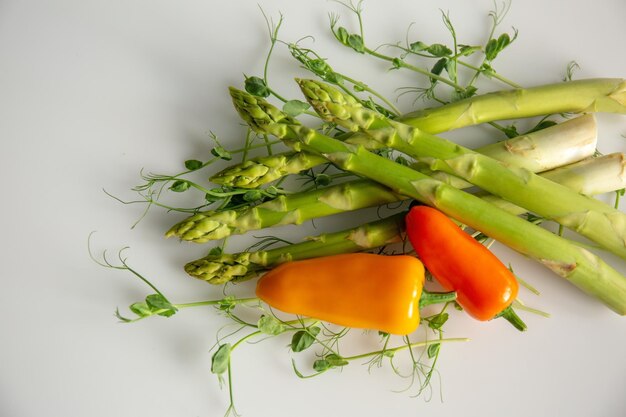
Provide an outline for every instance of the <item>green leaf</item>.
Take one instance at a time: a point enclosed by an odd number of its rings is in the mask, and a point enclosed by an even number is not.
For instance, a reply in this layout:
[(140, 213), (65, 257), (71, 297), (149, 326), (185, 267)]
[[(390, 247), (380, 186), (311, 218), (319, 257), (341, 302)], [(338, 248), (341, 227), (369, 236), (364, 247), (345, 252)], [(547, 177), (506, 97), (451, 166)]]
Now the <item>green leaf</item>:
[(332, 354), (327, 354), (324, 358), (316, 360), (313, 365), (313, 369), (319, 372), (325, 371), (331, 368), (346, 366), (349, 362), (340, 356), (334, 353)]
[(268, 97), (271, 93), (264, 80), (259, 77), (254, 76), (250, 77), (247, 77), (245, 81), (245, 91), (255, 96), (264, 98)]
[(383, 350), (382, 354), (384, 357), (393, 358), (395, 355), (396, 351), (392, 350)]
[(449, 317), (449, 314), (444, 312), (444, 313), (439, 314), (434, 316), (429, 320), (428, 321), (428, 325), (431, 329), (435, 330), (439, 330), (447, 321)]
[(353, 88), (355, 92), (361, 92), (365, 91), (366, 85), (360, 82), (356, 82), (358, 83), (354, 84)]
[(327, 370), (330, 368), (330, 364), (327, 360), (323, 359), (319, 359), (314, 361), (313, 365), (313, 369), (318, 372), (322, 372)]
[(360, 53), (364, 53), (365, 51), (365, 47), (361, 36), (356, 34), (350, 34), (347, 40), (350, 47), (356, 51)]
[(189, 189), (190, 185), (188, 181), (184, 180), (177, 180), (170, 186), (170, 190), (174, 191), (175, 192), (183, 192)]
[(392, 63), (394, 69), (398, 69), (402, 67), (403, 63), (403, 61), (399, 58), (395, 57), (397, 58), (393, 58)]
[(326, 73), (323, 78), (326, 81), (330, 83), (338, 85), (342, 83), (343, 81), (343, 77), (336, 73), (331, 71), (331, 72)]
[(513, 39), (505, 32), (496, 39), (493, 38), (489, 40), (485, 48), (486, 60), (490, 61), (494, 60), (500, 52), (508, 46), (516, 37), (517, 33), (515, 35)]
[(231, 153), (227, 151), (227, 150), (220, 146), (219, 146), (212, 148), (211, 152), (213, 155), (222, 159), (228, 161), (232, 159), (232, 157)]
[(442, 44), (434, 44), (429, 46), (426, 50), (432, 55), (436, 57), (440, 57), (449, 56), (452, 54), (452, 50), (450, 49), (446, 46)]
[(276, 196), (278, 195), (280, 190), (275, 186), (270, 186), (265, 189), (265, 193), (268, 195), (272, 196)]
[(473, 54), (476, 52), (481, 50), (481, 48), (477, 46), (461, 45), (459, 45), (459, 54), (462, 56), (468, 56)]
[(347, 46), (350, 46), (348, 41), (349, 37), (350, 36), (348, 31), (343, 27), (339, 27), (336, 33), (336, 36), (339, 41), (343, 44)]
[(408, 166), (406, 167), (410, 166), (410, 161), (406, 158), (402, 156), (399, 156), (395, 158), (395, 162), (401, 165)]
[(263, 198), (263, 193), (259, 190), (251, 190), (244, 193), (243, 197), (244, 201), (248, 202), (252, 202), (257, 201)]
[(210, 256), (218, 256), (222, 254), (223, 252), (223, 248), (220, 246), (216, 246), (211, 249), (208, 254)]
[(318, 59), (320, 58), (308, 61), (308, 63), (307, 67), (313, 72), (317, 75), (322, 76), (322, 78), (326, 74), (333, 71), (332, 70), (330, 66), (329, 66), (325, 60), (321, 59)]
[(419, 41), (415, 42), (410, 44), (410, 50), (413, 52), (418, 52), (422, 51), (427, 50), (429, 46), (423, 42)]
[(315, 341), (315, 337), (319, 333), (321, 329), (317, 326), (313, 326), (305, 330), (301, 330), (295, 333), (292, 338), (291, 344), (291, 348), (293, 352), (300, 352), (310, 347)]
[(290, 116), (295, 117), (299, 115), (308, 110), (310, 106), (308, 103), (298, 100), (291, 100), (286, 102), (283, 106), (283, 111)]
[(437, 61), (431, 70), (431, 73), (436, 75), (440, 75), (444, 69), (445, 69), (448, 62), (448, 58), (441, 58), (441, 59)]
[(452, 80), (456, 79), (457, 73), (457, 62), (453, 60), (448, 60), (445, 67), (446, 72), (447, 72)]
[(455, 90), (452, 96), (452, 102), (457, 101), (474, 96), (477, 92), (477, 88), (473, 86), (469, 86), (462, 90)]
[(507, 137), (508, 138), (513, 138), (519, 136), (519, 134), (515, 125), (508, 125), (510, 126), (505, 126), (503, 129), (503, 131)]
[(440, 343), (435, 343), (437, 344), (432, 344), (428, 346), (427, 353), (428, 357), (431, 359), (437, 355), (440, 349)]
[(157, 314), (162, 316), (169, 317), (176, 313), (177, 308), (172, 305), (165, 297), (160, 294), (153, 294), (146, 297), (146, 304), (150, 307), (153, 312), (157, 312)]
[(211, 372), (214, 374), (221, 375), (227, 371), (230, 359), (230, 355), (232, 347), (228, 342), (219, 346), (218, 350), (213, 354), (211, 361)]
[(232, 296), (227, 296), (218, 302), (217, 308), (221, 311), (229, 312), (235, 308), (237, 304), (235, 298)]
[(319, 174), (315, 176), (315, 184), (319, 186), (325, 186), (329, 185), (332, 181), (332, 179), (329, 175), (325, 174)]
[(285, 325), (273, 316), (262, 315), (257, 323), (259, 330), (263, 333), (274, 336), (283, 333), (285, 330)]
[(483, 63), (480, 68), (481, 73), (486, 76), (488, 77), (492, 77), (496, 72), (489, 64), (485, 63)]
[(221, 194), (231, 191), (230, 189), (226, 189), (217, 187), (219, 188), (212, 188), (209, 192), (205, 193), (205, 200), (210, 203), (222, 200), (225, 197), (218, 195)]
[(198, 160), (192, 160), (194, 159), (190, 160), (186, 160), (184, 164), (187, 170), (194, 171), (203, 167), (203, 162)]
[(329, 363), (331, 367), (339, 367), (347, 365), (349, 362), (342, 357), (338, 355), (333, 353), (334, 354), (329, 354), (325, 356), (325, 358)]
[(140, 317), (146, 317), (152, 315), (152, 311), (146, 302), (136, 302), (129, 306), (129, 309), (135, 314)]

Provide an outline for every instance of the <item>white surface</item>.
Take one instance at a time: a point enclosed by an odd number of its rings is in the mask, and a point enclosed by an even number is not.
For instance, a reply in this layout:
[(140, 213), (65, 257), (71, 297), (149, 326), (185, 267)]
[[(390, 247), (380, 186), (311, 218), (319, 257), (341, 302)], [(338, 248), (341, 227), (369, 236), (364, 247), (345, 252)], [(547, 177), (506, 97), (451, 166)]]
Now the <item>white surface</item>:
[[(255, 2), (101, 0), (7, 1), (0, 2), (0, 169), (3, 187), (0, 221), (3, 237), (0, 302), (0, 416), (220, 416), (227, 406), (227, 395), (210, 372), (210, 348), (223, 321), (210, 309), (188, 310), (170, 319), (155, 318), (131, 325), (118, 324), (112, 312), (144, 297), (148, 289), (127, 273), (100, 268), (87, 257), (87, 235), (95, 229), (94, 249), (112, 252), (129, 244), (129, 263), (151, 279), (175, 302), (215, 298), (220, 291), (185, 276), (179, 266), (201, 255), (205, 249), (162, 239), (163, 231), (179, 217), (155, 210), (134, 230), (129, 229), (143, 208), (118, 204), (102, 192), (104, 188), (126, 199), (134, 198), (129, 189), (140, 182), (138, 170), (178, 173), (185, 158), (205, 159), (209, 148), (208, 131), (213, 130), (229, 145), (238, 146), (242, 130), (225, 91), (228, 84), (241, 85), (242, 73), (260, 75), (268, 44), (265, 23)], [(525, 294), (526, 301), (553, 314), (551, 320), (524, 314), (530, 331), (519, 335), (501, 320), (483, 325), (455, 313), (446, 336), (472, 338), (470, 343), (445, 346), (439, 364), (442, 401), (437, 393), (430, 401), (394, 391), (405, 386), (387, 369), (372, 370), (357, 365), (310, 380), (300, 380), (291, 372), (287, 338), (242, 347), (234, 359), (237, 410), (244, 416), (318, 415), (531, 416), (626, 416), (626, 322), (617, 315), (539, 267), (497, 245), (493, 249), (543, 292), (540, 298)], [(626, 77), (624, 0), (577, 1), (559, 0), (517, 0), (500, 30), (520, 29), (519, 40), (496, 61), (500, 72), (526, 86), (559, 81), (568, 62), (575, 59), (581, 67), (575, 77)], [(449, 10), (462, 43), (479, 43), (486, 37), (491, 0), (406, 1), (365, 2), (365, 21), (369, 45), (403, 40), (409, 23), (425, 42), (447, 41), (438, 9)], [(333, 2), (260, 0), (268, 16), (285, 15), (281, 38), (291, 41), (309, 34), (316, 36), (315, 46), (335, 68), (365, 81), (389, 95), (412, 79), (408, 73), (385, 73), (385, 64), (358, 56), (334, 43), (327, 29), (327, 12), (342, 11), (345, 26), (356, 28), (347, 13)], [(626, 118), (604, 114), (600, 117), (601, 151), (625, 151)], [(277, 90), (297, 96), (291, 78), (303, 74), (281, 48), (271, 66), (270, 79)], [(313, 232), (311, 224), (285, 230), (294, 237)], [(624, 272), (625, 262), (608, 259)], [(233, 243), (245, 247), (245, 238)]]

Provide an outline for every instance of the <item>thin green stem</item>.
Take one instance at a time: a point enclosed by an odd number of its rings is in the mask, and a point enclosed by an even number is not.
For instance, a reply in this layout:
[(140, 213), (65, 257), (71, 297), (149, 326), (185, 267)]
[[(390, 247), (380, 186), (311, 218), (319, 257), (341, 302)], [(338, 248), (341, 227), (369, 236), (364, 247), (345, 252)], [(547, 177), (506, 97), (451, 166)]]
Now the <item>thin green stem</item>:
[(268, 80), (268, 69), (271, 56), (277, 40), (277, 35), (281, 25), (282, 25), (283, 19), (282, 14), (280, 17), (278, 22), (276, 26), (273, 26), (273, 22), (267, 16), (261, 7), (259, 6), (264, 17), (265, 18), (270, 39), (270, 48), (266, 57), (264, 67), (263, 78), (266, 85), (269, 85)]
[[(218, 300), (211, 300), (194, 302), (177, 304), (173, 304), (173, 306), (179, 309), (187, 308), (192, 307), (203, 306), (218, 305), (224, 302), (224, 299)], [(249, 298), (243, 298), (233, 299), (229, 301), (233, 304), (243, 304), (260, 300), (256, 297), (251, 297)]]
[(361, 359), (377, 355), (388, 353), (393, 353), (407, 349), (412, 349), (417, 347), (421, 347), (428, 346), (433, 344), (446, 343), (462, 342), (466, 342), (470, 340), (469, 338), (447, 338), (449, 339), (428, 340), (417, 342), (412, 343), (408, 343), (404, 345), (393, 348), (389, 348), (384, 350), (379, 350), (347, 357), (342, 358), (348, 361)]
[[(494, 73), (490, 73), (489, 77), (496, 79), (514, 88), (523, 88), (523, 86), (503, 76), (496, 72), (492, 72)], [(480, 68), (470, 64), (464, 61), (456, 61), (461, 65), (480, 73)]]
[[(423, 53), (416, 52), (406, 47), (399, 45), (395, 44), (391, 44), (387, 46), (399, 49), (406, 54), (409, 54), (424, 58), (434, 59), (438, 59), (439, 57)], [(464, 54), (460, 53), (456, 53), (449, 58), (454, 59), (458, 64), (474, 71), (479, 72), (481, 71), (480, 68), (463, 60), (457, 59)], [(523, 88), (521, 85), (495, 72), (491, 74), (490, 73), (490, 77), (498, 80), (514, 88)]]
[(344, 74), (336, 73), (347, 81), (354, 85), (359, 87), (373, 95), (378, 98), (390, 107), (393, 113), (397, 116), (401, 114), (401, 111), (397, 107), (381, 94), (371, 88), (367, 85), (356, 80)]
[(465, 91), (465, 88), (457, 84), (445, 77), (435, 74), (434, 74), (427, 70), (414, 66), (403, 61), (380, 53), (365, 47), (364, 49), (366, 53), (370, 55), (386, 61), (391, 62), (402, 67), (424, 75), (441, 82), (456, 89), (460, 91)]
[(515, 299), (513, 303), (516, 309), (528, 312), (534, 314), (539, 315), (546, 318), (550, 318), (550, 314), (546, 312), (530, 307), (527, 306), (518, 299)]

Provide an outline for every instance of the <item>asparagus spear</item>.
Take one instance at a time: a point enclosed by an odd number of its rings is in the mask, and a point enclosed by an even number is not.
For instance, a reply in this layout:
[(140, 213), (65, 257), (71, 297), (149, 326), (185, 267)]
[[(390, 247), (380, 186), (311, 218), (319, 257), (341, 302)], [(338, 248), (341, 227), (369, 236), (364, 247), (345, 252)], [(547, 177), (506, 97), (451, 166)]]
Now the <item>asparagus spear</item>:
[[(200, 243), (223, 238), (232, 234), (240, 234), (252, 230), (278, 225), (296, 223), (345, 211), (385, 204), (406, 198), (390, 193), (388, 189), (374, 182), (355, 181), (313, 192), (297, 193), (281, 197), (275, 201), (248, 208), (218, 212), (206, 211), (195, 214), (172, 227), (165, 235), (169, 237), (175, 236), (183, 240)], [(481, 148), (487, 153), (510, 164), (525, 167), (533, 171), (566, 164), (593, 154), (596, 142), (596, 123), (593, 115), (585, 115), (557, 126)], [(465, 188), (472, 185), (464, 181), (446, 174), (428, 172), (428, 167), (418, 167), (423, 171), (458, 188)], [(301, 152), (294, 155), (311, 155), (311, 153)], [(322, 157), (313, 155), (317, 160)]]
[(626, 79), (586, 79), (546, 85), (527, 89), (516, 89), (501, 91), (475, 96), (439, 107), (411, 112), (399, 119), (404, 123), (431, 133), (438, 133), (476, 124), (500, 120), (523, 118), (562, 113), (584, 113), (597, 112), (626, 113)]
[(353, 130), (357, 130), (372, 138), (422, 161), (431, 169), (459, 177), (491, 193), (571, 229), (577, 232), (621, 257), (626, 259), (626, 214), (596, 199), (576, 193), (566, 187), (535, 174), (524, 168), (508, 167), (496, 160), (414, 127), (393, 121), (364, 107), (353, 98), (326, 84), (311, 80), (298, 80), (304, 94), (320, 116)]
[(311, 153), (303, 152), (286, 152), (283, 153), (250, 159), (242, 163), (228, 167), (214, 175), (210, 179), (213, 183), (243, 188), (256, 188), (261, 185), (274, 181), (284, 176), (291, 174), (295, 174), (321, 164), (327, 162), (324, 158)]
[(403, 228), (404, 212), (387, 218), (342, 231), (320, 235), (303, 242), (269, 250), (231, 254), (211, 255), (185, 264), (185, 271), (193, 277), (207, 281), (213, 284), (220, 284), (230, 281), (240, 281), (253, 278), (259, 273), (267, 270), (283, 262), (337, 254), (357, 252), (378, 247), (400, 241)]
[[(541, 173), (542, 177), (563, 185), (578, 193), (593, 196), (626, 188), (626, 155), (621, 153), (615, 153), (607, 155), (591, 158)], [(500, 198), (485, 192), (480, 192), (475, 195), (500, 207), (513, 214), (525, 214), (527, 210)]]
[(626, 314), (626, 279), (595, 254), (474, 196), (431, 178), (410, 168), (371, 153), (361, 146), (351, 145), (324, 135), (304, 126), (265, 101), (242, 91), (231, 88), (231, 96), (240, 116), (257, 132), (276, 136), (298, 150), (303, 149), (320, 154), (344, 170), (365, 176), (387, 186), (400, 194), (406, 195), (439, 209), (451, 217), (509, 246), (513, 249), (537, 261), (557, 274), (571, 282), (587, 293), (596, 297), (614, 311), (622, 315)]
[(614, 153), (598, 157), (585, 159), (576, 163), (561, 167), (542, 173), (544, 177), (564, 185), (583, 194), (592, 196), (622, 189), (626, 187), (625, 181), (626, 175), (626, 155), (622, 153)]
[(298, 224), (311, 219), (362, 208), (386, 204), (404, 199), (389, 189), (375, 182), (363, 180), (357, 180), (321, 189), (287, 195), (282, 195), (270, 201), (251, 207), (234, 210), (200, 212), (175, 225), (166, 233), (167, 237), (176, 236), (184, 240), (200, 243), (223, 238), (232, 234), (240, 234), (251, 230), (255, 230), (278, 225), (291, 224)]
[[(535, 173), (539, 173), (576, 162), (589, 157), (595, 153), (597, 138), (597, 124), (594, 114), (585, 114), (547, 128), (510, 139), (498, 142), (476, 149), (480, 153), (498, 160), (508, 165), (527, 169)], [(453, 185), (457, 188), (466, 188), (472, 185), (468, 182), (457, 177), (441, 171), (433, 171), (423, 164), (414, 164), (413, 167), (430, 176)], [(360, 137), (365, 135), (357, 135), (348, 142), (353, 143)]]
[[(463, 100), (437, 107), (417, 111), (407, 114), (399, 119), (403, 123), (411, 125), (430, 133), (438, 133), (487, 122), (562, 113), (580, 113), (603, 112), (626, 113), (626, 82), (622, 79), (588, 79), (547, 85), (526, 89), (516, 89), (474, 96)], [(239, 169), (235, 166), (232, 174), (228, 168), (211, 180), (217, 183), (229, 185), (227, 181)], [(278, 178), (270, 177), (255, 180), (248, 178), (243, 181), (251, 187), (256, 187)], [(302, 165), (302, 169), (308, 169), (317, 165), (311, 157), (303, 157), (309, 164)], [(284, 158), (289, 159), (294, 158), (294, 152), (283, 154), (277, 154), (276, 159)], [(362, 135), (357, 138), (352, 137), (352, 141), (372, 141)], [(268, 165), (274, 167), (279, 165), (273, 162)], [(288, 171), (284, 173), (293, 173), (298, 171)], [(267, 168), (259, 168), (263, 171)]]

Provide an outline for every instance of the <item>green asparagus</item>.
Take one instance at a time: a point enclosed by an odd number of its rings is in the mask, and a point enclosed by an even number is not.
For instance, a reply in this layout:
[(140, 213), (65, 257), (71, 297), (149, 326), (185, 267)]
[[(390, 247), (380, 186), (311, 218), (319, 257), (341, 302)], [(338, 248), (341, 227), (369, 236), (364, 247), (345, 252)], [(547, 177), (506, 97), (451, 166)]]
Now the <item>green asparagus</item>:
[(622, 79), (612, 79), (588, 79), (551, 84), (532, 88), (506, 90), (475, 96), (439, 107), (416, 111), (404, 115), (399, 121), (433, 134), (492, 121), (523, 118), (563, 113), (588, 113), (595, 112), (626, 113), (626, 81)]
[(311, 191), (279, 196), (272, 200), (252, 207), (216, 212), (200, 212), (176, 224), (166, 233), (167, 237), (175, 236), (181, 239), (198, 243), (203, 243), (212, 240), (220, 239), (233, 234), (239, 234), (272, 226), (290, 224), (299, 224), (313, 218), (317, 218), (352, 210), (395, 202), (404, 198), (378, 183), (364, 180), (357, 180)]
[(302, 152), (286, 152), (283, 153), (250, 159), (242, 163), (227, 168), (219, 172), (210, 178), (210, 181), (218, 184), (244, 188), (255, 188), (259, 186), (276, 180), (284, 176), (291, 174), (295, 174), (321, 164), (328, 161), (312, 153)]
[(188, 263), (185, 267), (185, 271), (193, 277), (207, 281), (213, 284), (220, 284), (230, 281), (240, 281), (250, 279), (263, 272), (283, 262), (344, 253), (358, 252), (396, 242), (401, 241), (402, 235), (404, 213), (400, 213), (393, 216), (343, 231), (319, 235), (303, 242), (269, 250), (231, 254), (210, 255)]

